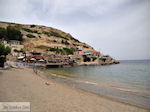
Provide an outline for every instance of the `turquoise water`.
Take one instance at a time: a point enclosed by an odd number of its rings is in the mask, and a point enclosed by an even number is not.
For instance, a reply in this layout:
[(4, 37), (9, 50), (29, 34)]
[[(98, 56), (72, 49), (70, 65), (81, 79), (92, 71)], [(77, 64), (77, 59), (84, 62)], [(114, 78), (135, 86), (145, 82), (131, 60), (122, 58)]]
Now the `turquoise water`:
[[(79, 88), (92, 92), (108, 96), (115, 98), (125, 99), (127, 102), (131, 102), (148, 107), (150, 107), (150, 61), (121, 61), (121, 63), (119, 64), (114, 65), (98, 66), (85, 66), (66, 68), (53, 68), (46, 70), (49, 73), (51, 73), (65, 76), (70, 78), (77, 81), (73, 84), (78, 88)], [(76, 82), (81, 82), (79, 83)]]

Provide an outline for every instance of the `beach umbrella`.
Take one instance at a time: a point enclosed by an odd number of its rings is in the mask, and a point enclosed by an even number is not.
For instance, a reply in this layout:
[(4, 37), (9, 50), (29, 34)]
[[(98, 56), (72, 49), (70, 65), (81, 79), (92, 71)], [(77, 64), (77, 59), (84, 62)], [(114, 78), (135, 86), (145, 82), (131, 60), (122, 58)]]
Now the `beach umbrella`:
[(37, 61), (41, 62), (45, 62), (44, 61), (43, 59), (41, 59)]
[(18, 59), (24, 59), (25, 57), (26, 56), (22, 56), (18, 57)]
[(29, 59), (32, 61), (36, 61), (36, 59), (34, 58)]

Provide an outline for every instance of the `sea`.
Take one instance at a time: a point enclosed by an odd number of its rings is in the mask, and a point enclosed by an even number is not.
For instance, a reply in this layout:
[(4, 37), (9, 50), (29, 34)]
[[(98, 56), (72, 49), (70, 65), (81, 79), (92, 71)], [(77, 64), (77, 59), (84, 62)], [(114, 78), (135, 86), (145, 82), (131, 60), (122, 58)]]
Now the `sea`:
[(107, 65), (101, 66), (103, 65), (93, 66), (80, 66), (76, 67), (60, 68), (49, 68), (45, 70), (44, 70), (47, 74), (47, 78), (52, 78), (57, 81), (63, 83), (64, 83), (74, 88), (82, 89), (82, 90), (94, 93), (104, 97), (109, 98), (115, 100), (133, 105), (139, 106), (141, 107), (150, 109), (150, 60), (131, 60), (129, 61), (120, 61), (120, 64)]

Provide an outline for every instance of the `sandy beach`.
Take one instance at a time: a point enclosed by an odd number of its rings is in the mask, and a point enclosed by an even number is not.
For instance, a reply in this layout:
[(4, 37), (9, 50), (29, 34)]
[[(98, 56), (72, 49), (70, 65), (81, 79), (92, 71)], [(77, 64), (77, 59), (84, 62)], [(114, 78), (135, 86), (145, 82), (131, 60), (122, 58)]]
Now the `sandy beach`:
[[(61, 83), (56, 82), (53, 80), (46, 79), (35, 74), (32, 69), (25, 68), (23, 69), (18, 69), (12, 68), (14, 69), (6, 70), (0, 70), (0, 102), (30, 102), (31, 104), (31, 112), (146, 112), (150, 111), (142, 108), (123, 103), (122, 103), (112, 100), (87, 92), (77, 89), (73, 88)], [(47, 83), (49, 84), (44, 84)]]

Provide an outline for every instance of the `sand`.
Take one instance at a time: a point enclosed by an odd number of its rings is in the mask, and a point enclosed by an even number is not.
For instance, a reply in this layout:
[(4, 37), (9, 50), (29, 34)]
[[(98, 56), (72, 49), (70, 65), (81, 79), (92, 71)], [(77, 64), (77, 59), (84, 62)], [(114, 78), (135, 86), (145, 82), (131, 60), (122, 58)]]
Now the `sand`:
[[(32, 69), (25, 68), (23, 69), (13, 69), (15, 68), (8, 70), (0, 70), (0, 102), (31, 102), (31, 112), (146, 112), (150, 111), (142, 108), (123, 103), (122, 103), (112, 100), (87, 92), (77, 89), (71, 87), (61, 83), (56, 82), (53, 80), (49, 80), (41, 77), (35, 74)], [(49, 84), (44, 84), (47, 82)]]

